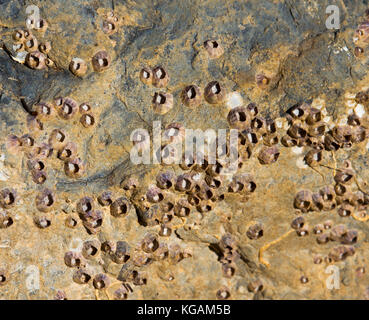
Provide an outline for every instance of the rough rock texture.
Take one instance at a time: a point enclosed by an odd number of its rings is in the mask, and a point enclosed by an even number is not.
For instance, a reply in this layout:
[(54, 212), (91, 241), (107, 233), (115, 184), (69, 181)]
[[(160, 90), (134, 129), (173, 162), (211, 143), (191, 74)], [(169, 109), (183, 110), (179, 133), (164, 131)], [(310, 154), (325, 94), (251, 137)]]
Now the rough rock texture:
[[(363, 299), (369, 297), (367, 275), (364, 268), (368, 261), (367, 197), (369, 192), (367, 101), (355, 101), (357, 93), (367, 91), (367, 55), (365, 45), (361, 57), (355, 57), (354, 31), (365, 19), (366, 1), (339, 1), (341, 25), (339, 30), (327, 30), (325, 9), (332, 1), (230, 1), (212, 0), (174, 1), (72, 0), (28, 1), (0, 0), (0, 189), (16, 189), (16, 203), (8, 208), (3, 202), (0, 217), (5, 223), (0, 230), (0, 298), (5, 299), (51, 299), (65, 295), (67, 299), (116, 299), (118, 289), (127, 293), (127, 299), (215, 299), (220, 288), (226, 288), (230, 299)], [(140, 127), (152, 133), (152, 121), (161, 121), (163, 130), (173, 121), (193, 129), (228, 129), (227, 116), (231, 108), (255, 102), (262, 117), (276, 120), (279, 156), (275, 163), (261, 164), (258, 155), (266, 138), (255, 146), (251, 158), (245, 161), (237, 174), (250, 173), (255, 178), (256, 190), (246, 197), (227, 188), (229, 179), (220, 177), (226, 189), (213, 192), (224, 197), (223, 201), (217, 200), (210, 211), (201, 213), (196, 206), (191, 206), (188, 217), (173, 216), (167, 226), (173, 231), (169, 237), (158, 235), (163, 221), (143, 221), (142, 204), (147, 188), (156, 184), (157, 173), (170, 171), (179, 176), (184, 171), (177, 165), (135, 165), (130, 160), (131, 132)], [(346, 123), (349, 114), (357, 114), (366, 133), (359, 143), (342, 143), (337, 151), (322, 150), (323, 158), (317, 166), (307, 166), (302, 159), (313, 148), (301, 140), (301, 147), (286, 148), (280, 141), (292, 123), (303, 126), (300, 118), (293, 122), (286, 112), (293, 106), (304, 102), (322, 112), (327, 131)], [(34, 154), (35, 147), (11, 147), (8, 136), (30, 134), (35, 140), (35, 145), (46, 144), (53, 129), (63, 129), (67, 140), (76, 144), (78, 156), (86, 163), (82, 176), (73, 178), (65, 174), (63, 161), (57, 158), (57, 147), (49, 158), (42, 159), (47, 176), (44, 184), (35, 184), (27, 161), (41, 157)], [(39, 42), (51, 41), (51, 49), (47, 57), (52, 65), (41, 70), (30, 69), (14, 51), (12, 35), (16, 29), (26, 30), (27, 7), (36, 4), (49, 26), (45, 32), (31, 31)], [(298, 210), (294, 204), (296, 194), (301, 190), (317, 191), (327, 185), (335, 185), (334, 178), (346, 164), (350, 161), (355, 174), (350, 183), (353, 192), (359, 191), (364, 201), (339, 198), (333, 210)], [(87, 102), (96, 123), (86, 129), (80, 122), (80, 111), (67, 121), (57, 114), (42, 118), (37, 109), (38, 102), (48, 103), (56, 114), (54, 99), (59, 96), (72, 98), (79, 104)], [(203, 99), (197, 107), (187, 107), (181, 100), (181, 91), (192, 83), (203, 90), (209, 82), (216, 80), (229, 92), (225, 101), (214, 106)], [(81, 253), (83, 242), (98, 239), (98, 253), (92, 258), (82, 259), (93, 278), (84, 286), (72, 279), (78, 268), (66, 266), (65, 252)], [(76, 204), (85, 196), (93, 198), (95, 209), (102, 212), (102, 226), (96, 233), (88, 234)], [(168, 85), (160, 89), (139, 80), (142, 67), (152, 68), (161, 65), (170, 76)], [(333, 227), (343, 224), (347, 229), (342, 236), (319, 245), (312, 228), (331, 219)], [(125, 196), (130, 207), (123, 217), (115, 217), (108, 206), (102, 207), (97, 198), (105, 191), (111, 191), (113, 200)], [(114, 262), (114, 252), (101, 252), (99, 245), (107, 241), (125, 241), (129, 247), (129, 259)], [(154, 112), (151, 99), (157, 91), (172, 93), (174, 100), (173, 106), (164, 116)], [(152, 253), (144, 253), (142, 241), (150, 233), (156, 235), (159, 245), (168, 245), (169, 255), (160, 261), (155, 244)], [(41, 212), (34, 198), (46, 188), (54, 193), (54, 201), (49, 212)], [(96, 73), (91, 62), (94, 55), (103, 50), (108, 53), (111, 62), (106, 70)], [(73, 58), (82, 58), (87, 64), (87, 73), (79, 78), (68, 69)], [(212, 60), (203, 44), (209, 39), (217, 40), (225, 52)], [(330, 290), (325, 283), (331, 272), (328, 265), (338, 266), (339, 288)], [(291, 228), (291, 222), (298, 216), (304, 217), (308, 232), (306, 236)], [(102, 289), (94, 289), (93, 276), (104, 273), (112, 280)], [(111, 21), (110, 11), (118, 18), (110, 35), (104, 32), (104, 21)], [(347, 218), (337, 213), (342, 203), (352, 204), (353, 210)], [(188, 195), (172, 189), (165, 196), (172, 196), (174, 204)], [(124, 185), (132, 177), (137, 179), (136, 190), (124, 190)], [(346, 253), (335, 261), (332, 250), (340, 245)], [(257, 84), (258, 75), (266, 76), (266, 85)], [(43, 124), (42, 131), (33, 126), (38, 118)], [(232, 238), (232, 245), (224, 245), (224, 235)], [(72, 217), (78, 224), (73, 228), (66, 226)], [(348, 239), (352, 230), (357, 232), (356, 241)], [(227, 260), (231, 262), (231, 276), (227, 277)], [(313, 263), (320, 256), (322, 263)], [(264, 232), (257, 234), (257, 226)], [(201, 181), (206, 173), (201, 170)]]

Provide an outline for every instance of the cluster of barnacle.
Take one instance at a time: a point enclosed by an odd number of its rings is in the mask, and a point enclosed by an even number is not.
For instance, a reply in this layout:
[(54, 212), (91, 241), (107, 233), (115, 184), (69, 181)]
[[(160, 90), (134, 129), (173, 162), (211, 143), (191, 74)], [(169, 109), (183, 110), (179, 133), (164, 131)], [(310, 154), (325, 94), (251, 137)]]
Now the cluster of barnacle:
[[(75, 268), (73, 275), (73, 281), (79, 284), (88, 284), (92, 280), (93, 287), (98, 290), (108, 289), (111, 284), (111, 280), (109, 276), (103, 273), (93, 274), (92, 268), (89, 267), (88, 262), (95, 259), (99, 256), (101, 247), (100, 241), (96, 240), (89, 240), (84, 242), (82, 248), (81, 252), (75, 251), (69, 251), (65, 253), (64, 257), (64, 261), (67, 266), (71, 268)], [(122, 288), (119, 288), (115, 294), (118, 295), (121, 289), (126, 287), (122, 285)]]
[[(166, 70), (161, 66), (154, 67), (156, 68), (145, 67), (140, 70), (140, 80), (145, 84), (154, 86), (158, 88), (163, 88), (167, 87), (170, 79)], [(226, 89), (217, 81), (212, 81), (207, 84), (204, 90), (204, 99), (210, 104), (218, 104), (224, 102), (226, 97)], [(170, 111), (173, 107), (173, 95), (167, 92), (159, 91), (154, 94), (152, 102), (154, 112), (163, 115)], [(188, 85), (182, 90), (181, 97), (184, 104), (189, 107), (197, 107), (202, 101), (202, 93), (200, 88), (195, 85)], [(211, 58), (218, 58), (223, 52), (222, 47), (215, 41), (207, 40), (204, 45)]]
[(16, 191), (13, 189), (6, 188), (0, 191), (0, 229), (7, 228), (11, 226), (14, 223), (13, 219), (7, 210), (10, 209), (15, 205), (16, 201)]
[(317, 165), (323, 160), (323, 150), (330, 151), (336, 151), (341, 148), (350, 148), (353, 144), (363, 142), (368, 134), (366, 127), (362, 125), (362, 121), (357, 115), (352, 114), (348, 117), (346, 125), (337, 125), (330, 129), (324, 121), (322, 111), (313, 107), (305, 102), (291, 107), (287, 112), (287, 119), (289, 123), (289, 127), (286, 134), (281, 139), (281, 143), (286, 147), (292, 147), (297, 146), (299, 147), (308, 146), (312, 149), (305, 155), (304, 160), (308, 165), (313, 166)]
[(240, 257), (238, 252), (237, 251), (237, 244), (235, 240), (232, 236), (231, 234), (225, 234), (221, 239), (219, 245), (221, 252), (220, 263), (221, 261), (222, 266), (223, 276), (227, 278), (229, 278), (233, 277), (236, 271), (236, 267), (235, 263), (239, 258)]
[[(72, 142), (67, 142), (67, 137), (64, 131), (60, 129), (54, 129), (49, 135), (48, 143), (43, 143), (37, 146), (35, 139), (28, 134), (18, 137), (14, 135), (9, 136), (7, 142), (8, 150), (14, 153), (18, 152), (19, 150), (23, 151), (28, 159), (27, 163), (27, 167), (30, 171), (34, 182), (38, 184), (43, 184), (46, 180), (47, 176), (45, 170), (46, 166), (44, 160), (52, 156), (55, 149), (57, 158), (64, 162), (64, 170), (67, 176), (73, 178), (78, 178), (83, 174), (85, 165), (83, 161), (78, 157), (76, 145)], [(53, 104), (43, 103), (36, 103), (34, 113), (27, 117), (28, 127), (32, 130), (44, 130), (43, 121), (51, 119), (57, 112), (61, 119), (69, 120), (79, 111), (80, 115), (80, 123), (86, 128), (93, 126), (96, 120), (91, 112), (91, 106), (86, 103), (82, 103), (78, 108), (78, 103), (72, 99), (67, 97), (65, 98), (59, 97), (54, 100)]]
[(119, 18), (113, 13), (115, 12), (109, 12), (104, 19), (102, 23), (102, 28), (103, 32), (109, 35), (111, 35), (117, 32), (118, 22), (119, 24)]
[(367, 194), (359, 190), (353, 192), (351, 186), (355, 179), (355, 173), (349, 161), (345, 161), (343, 169), (338, 169), (334, 177), (335, 182), (334, 186), (329, 185), (324, 187), (317, 192), (313, 193), (308, 190), (302, 190), (297, 193), (294, 200), (294, 207), (304, 212), (313, 211), (329, 211), (337, 208), (338, 214), (342, 217), (347, 217), (351, 215), (363, 219), (367, 216), (366, 211), (369, 204), (369, 198)]
[[(332, 220), (327, 220), (322, 223), (318, 224), (313, 227), (313, 232), (316, 236), (316, 240), (318, 244), (325, 244), (330, 241), (335, 242), (340, 242), (341, 245), (332, 247), (328, 254), (324, 259), (320, 256), (316, 256), (314, 259), (314, 264), (319, 264), (323, 262), (323, 260), (328, 263), (336, 262), (344, 260), (349, 256), (355, 255), (355, 249), (352, 245), (357, 242), (358, 234), (356, 230), (347, 228), (346, 225), (341, 224), (334, 226)], [(309, 234), (309, 228), (303, 216), (299, 216), (292, 221), (291, 226), (296, 231), (299, 236), (305, 236)], [(329, 232), (325, 232), (326, 230), (330, 230)]]
[(229, 112), (227, 117), (230, 127), (239, 130), (238, 148), (239, 158), (241, 164), (252, 156), (253, 151), (262, 140), (263, 146), (259, 149), (258, 158), (259, 162), (264, 165), (273, 163), (277, 161), (280, 154), (279, 150), (277, 146), (279, 139), (277, 133), (275, 122), (271, 118), (266, 119), (259, 115), (257, 106), (253, 103), (251, 103), (247, 106), (242, 106), (234, 108)]
[(369, 42), (369, 11), (367, 10), (366, 9), (365, 16), (366, 16), (364, 21), (358, 26), (354, 33), (353, 40), (355, 46), (354, 53), (356, 57), (361, 57), (364, 53), (364, 49), (368, 46)]
[(31, 29), (33, 29), (42, 34), (44, 34), (48, 28), (48, 24), (46, 20), (41, 19), (34, 21), (30, 18), (26, 20), (27, 29), (23, 30), (21, 29), (15, 30), (12, 36), (14, 42), (13, 49), (18, 55), (13, 59), (19, 60), (26, 63), (30, 68), (35, 69), (43, 69), (47, 67), (51, 67), (54, 65), (53, 61), (49, 59), (48, 54), (51, 49), (51, 44), (47, 41), (39, 43), (39, 42), (36, 36), (32, 34)]
[(214, 209), (218, 201), (222, 201), (227, 194), (238, 194), (246, 198), (254, 192), (256, 188), (256, 184), (252, 176), (246, 173), (235, 175), (232, 180), (226, 185), (221, 174), (223, 166), (219, 163), (209, 165), (206, 160), (201, 164), (194, 163), (181, 165), (185, 172), (176, 176), (169, 171), (161, 172), (156, 177), (156, 186), (152, 185), (146, 191), (138, 190), (133, 193), (132, 200), (137, 208), (139, 216), (143, 223), (147, 225), (161, 225), (160, 235), (165, 236), (169, 236), (171, 232), (170, 223), (175, 215), (180, 218), (186, 218), (195, 210), (202, 214), (210, 211)]
[[(98, 72), (102, 72), (109, 68), (111, 62), (109, 54), (104, 50), (100, 50), (92, 57), (91, 61), (94, 71)], [(78, 57), (74, 57), (71, 61), (69, 65), (69, 69), (75, 76), (82, 77), (85, 75), (88, 69), (88, 65), (87, 65), (86, 61)]]

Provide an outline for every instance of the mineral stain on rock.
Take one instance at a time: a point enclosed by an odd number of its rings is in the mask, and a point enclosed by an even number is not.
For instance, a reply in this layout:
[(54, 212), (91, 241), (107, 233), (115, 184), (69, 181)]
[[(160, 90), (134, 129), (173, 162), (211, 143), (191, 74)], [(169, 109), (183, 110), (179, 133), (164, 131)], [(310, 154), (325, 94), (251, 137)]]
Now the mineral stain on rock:
[[(369, 89), (367, 85), (368, 37), (367, 7), (361, 2), (340, 2), (340, 30), (329, 30), (325, 26), (327, 1), (292, 2), (264, 0), (237, 1), (195, 0), (189, 5), (183, 1), (113, 1), (114, 7), (105, 1), (7, 1), (0, 4), (0, 299), (295, 299), (369, 299), (366, 279), (369, 190), (368, 179)], [(232, 151), (227, 142), (215, 139), (220, 155), (213, 163), (196, 152), (191, 159), (181, 154), (179, 164), (169, 163), (176, 156), (170, 145), (184, 141), (186, 129), (237, 129), (238, 169), (232, 175), (226, 174), (227, 162), (223, 159)], [(129, 156), (133, 148), (141, 147), (151, 155), (161, 155), (162, 163), (135, 164)], [(155, 139), (154, 121), (160, 121), (161, 142), (145, 150), (146, 142)], [(335, 268), (338, 281), (333, 289), (326, 285), (329, 265)], [(149, 134), (132, 134), (137, 128)]]

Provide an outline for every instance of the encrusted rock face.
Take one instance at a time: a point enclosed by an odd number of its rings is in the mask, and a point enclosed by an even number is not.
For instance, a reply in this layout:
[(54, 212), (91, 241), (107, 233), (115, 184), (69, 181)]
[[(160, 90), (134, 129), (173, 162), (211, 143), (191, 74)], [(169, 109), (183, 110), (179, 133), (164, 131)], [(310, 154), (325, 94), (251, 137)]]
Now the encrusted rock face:
[[(25, 11), (34, 1), (8, 1), (0, 3), (0, 299), (362, 299), (368, 299), (365, 266), (368, 261), (367, 226), (369, 216), (368, 153), (369, 143), (368, 31), (364, 4), (352, 1), (340, 8), (340, 30), (330, 30), (325, 26), (327, 1), (194, 1), (189, 5), (182, 1), (156, 1), (122, 2), (60, 0), (39, 3), (39, 11)], [(236, 170), (232, 171), (226, 159), (235, 150), (232, 145), (216, 136), (207, 138), (206, 144), (217, 146), (218, 156), (215, 162), (201, 150), (191, 156), (173, 146), (185, 141), (187, 129), (226, 129), (231, 140), (231, 129), (236, 130)], [(132, 151), (138, 148), (149, 157), (148, 161), (135, 162)], [(158, 120), (161, 139), (156, 143)]]

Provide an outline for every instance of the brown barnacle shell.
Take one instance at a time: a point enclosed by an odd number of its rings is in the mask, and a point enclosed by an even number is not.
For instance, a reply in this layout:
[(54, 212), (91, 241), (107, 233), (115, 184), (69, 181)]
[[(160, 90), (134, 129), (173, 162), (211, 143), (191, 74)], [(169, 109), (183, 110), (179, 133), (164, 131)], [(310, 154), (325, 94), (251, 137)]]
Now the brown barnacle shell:
[(46, 20), (44, 19), (39, 19), (36, 21), (35, 22), (34, 26), (35, 30), (36, 30), (40, 32), (45, 32), (47, 30), (48, 26), (48, 24)]
[(179, 123), (175, 122), (173, 122), (166, 126), (163, 136), (162, 142), (165, 144), (168, 143), (177, 143), (182, 142), (185, 136), (185, 129), (183, 125)]
[(274, 145), (278, 144), (279, 140), (278, 135), (274, 134), (268, 134), (264, 136), (263, 137), (263, 144), (270, 147)]
[(108, 288), (110, 285), (111, 281), (109, 277), (105, 274), (101, 273), (96, 275), (95, 276), (93, 280), (93, 284), (94, 288), (99, 290)]
[(84, 226), (89, 234), (95, 234), (100, 231), (103, 221), (103, 214), (101, 211), (95, 210), (93, 211), (88, 212), (81, 218), (83, 218), (82, 222)]
[(105, 253), (109, 254), (113, 254), (115, 252), (116, 248), (116, 242), (109, 240), (107, 240), (101, 244), (101, 250)]
[(37, 117), (44, 120), (47, 119), (48, 119), (53, 115), (54, 111), (52, 107), (49, 104), (45, 103), (37, 103), (35, 106), (35, 110), (37, 113)]
[(0, 229), (7, 228), (11, 226), (14, 222), (11, 216), (4, 210), (0, 209)]
[(327, 133), (329, 134), (325, 134), (324, 139), (324, 145), (326, 150), (329, 151), (335, 151), (339, 149), (340, 147), (340, 143), (335, 139), (331, 133)]
[(60, 129), (54, 129), (51, 133), (49, 137), (49, 144), (55, 149), (61, 149), (66, 143), (66, 135), (64, 131)]
[(107, 69), (110, 65), (110, 58), (107, 52), (103, 50), (98, 52), (93, 56), (92, 60), (92, 64), (93, 68), (96, 72), (102, 72)]
[(162, 189), (169, 189), (173, 186), (174, 182), (174, 176), (172, 172), (166, 171), (167, 172), (159, 173), (156, 177), (156, 182), (158, 187)]
[(368, 129), (362, 126), (356, 126), (352, 128), (351, 142), (354, 143), (359, 143), (363, 141), (367, 138), (369, 133)]
[(89, 114), (83, 114), (80, 119), (80, 123), (86, 128), (93, 126), (95, 123), (95, 119), (93, 115)]
[(365, 22), (358, 26), (358, 27), (355, 31), (353, 41), (356, 44), (362, 44), (369, 43), (369, 22)]
[(231, 263), (226, 263), (222, 264), (222, 272), (224, 277), (229, 278), (233, 277), (236, 272), (236, 268), (235, 264)]
[(82, 176), (85, 170), (85, 163), (79, 158), (74, 158), (72, 159), (68, 159), (64, 164), (64, 170), (66, 175), (71, 178), (78, 178)]
[(343, 203), (338, 209), (338, 214), (342, 217), (346, 217), (351, 216), (355, 209), (355, 207), (350, 204), (346, 203)]
[(83, 259), (81, 254), (77, 252), (73, 251), (68, 251), (70, 252), (66, 252), (64, 256), (64, 260), (65, 264), (69, 267), (82, 267), (84, 263), (83, 264)]
[(21, 146), (24, 148), (22, 149), (27, 149), (33, 147), (35, 145), (35, 141), (33, 137), (28, 134), (26, 134), (20, 137)]
[(347, 143), (351, 141), (352, 133), (352, 127), (347, 125), (342, 125), (340, 126), (335, 126), (332, 130), (332, 135), (337, 142), (342, 143)]
[(293, 123), (287, 131), (288, 135), (295, 139), (304, 138), (306, 137), (307, 133), (306, 127), (303, 124)]
[(37, 51), (38, 47), (38, 42), (36, 37), (33, 36), (28, 39), (24, 41), (24, 46), (26, 51), (30, 53), (33, 52)]
[(331, 241), (340, 241), (340, 240), (347, 232), (347, 228), (345, 225), (341, 224), (333, 227), (330, 232), (329, 235)]
[(29, 68), (40, 70), (46, 68), (46, 59), (45, 55), (40, 52), (36, 51), (35, 51), (27, 54), (26, 59), (26, 63)]
[(307, 124), (312, 125), (314, 124), (322, 121), (323, 117), (321, 110), (315, 108), (311, 108), (309, 111), (308, 115), (306, 119)]
[(90, 281), (92, 277), (92, 272), (88, 269), (84, 268), (80, 268), (76, 270), (73, 275), (73, 281), (79, 284), (86, 284)]
[(85, 102), (83, 103), (79, 106), (79, 111), (82, 115), (83, 114), (90, 112), (92, 108), (91, 108), (90, 104), (89, 104)]
[(50, 157), (53, 153), (53, 148), (49, 145), (51, 144), (46, 143), (42, 143), (42, 144), (36, 147), (37, 151), (37, 157), (39, 157), (41, 159), (45, 159)]
[(215, 202), (211, 200), (200, 200), (200, 201), (196, 206), (196, 208), (198, 212), (203, 213), (209, 212), (214, 209), (215, 205)]
[(357, 93), (355, 97), (355, 102), (358, 102), (356, 103), (361, 104), (366, 105), (369, 101), (369, 92), (367, 91), (361, 91)]
[(178, 191), (184, 192), (187, 191), (191, 191), (194, 185), (194, 182), (191, 175), (189, 174), (182, 174), (177, 177), (175, 185), (175, 189)]
[(43, 229), (47, 228), (51, 225), (51, 221), (48, 217), (44, 216), (35, 216), (34, 218), (34, 222), (38, 228)]
[(204, 96), (206, 101), (211, 104), (218, 104), (224, 102), (226, 95), (226, 89), (217, 81), (210, 81), (212, 82), (208, 83), (204, 90)]
[(50, 52), (51, 48), (51, 43), (48, 41), (45, 42), (40, 44), (39, 47), (39, 51), (46, 55)]
[(362, 47), (356, 46), (354, 49), (354, 55), (358, 58), (362, 57), (364, 53), (364, 49)]
[(1, 268), (0, 271), (0, 287), (3, 286), (8, 283), (8, 282), (10, 278), (10, 274), (5, 268)]
[(222, 287), (218, 290), (217, 290), (216, 294), (216, 298), (219, 300), (225, 300), (229, 299), (231, 295), (230, 290), (226, 287)]
[(95, 258), (98, 254), (100, 249), (100, 242), (97, 240), (88, 240), (90, 241), (85, 241), (83, 244), (82, 250), (82, 254), (84, 258), (89, 259)]
[(298, 217), (294, 219), (291, 223), (291, 227), (296, 230), (303, 228), (306, 222), (304, 217), (302, 216), (298, 216)]
[(170, 261), (174, 264), (178, 263), (179, 262), (184, 259), (183, 252), (179, 245), (177, 244), (173, 244), (169, 246), (169, 256), (168, 256)]
[(154, 255), (154, 259), (158, 261), (161, 261), (167, 259), (169, 255), (169, 251), (168, 247), (166, 243), (160, 243), (159, 247), (158, 248), (155, 252)]
[(78, 105), (76, 101), (72, 99), (67, 97), (68, 98), (64, 98), (63, 104), (61, 108), (59, 108), (59, 116), (62, 118), (67, 120), (72, 118), (77, 111), (78, 109)]
[(324, 205), (324, 201), (322, 195), (318, 192), (314, 192), (316, 193), (312, 193), (312, 199), (311, 210), (314, 211), (321, 211), (323, 209)]
[(151, 233), (147, 234), (146, 234), (141, 243), (141, 247), (144, 252), (148, 253), (152, 253), (156, 251), (159, 247), (159, 243), (156, 235)]
[(317, 122), (315, 123), (314, 123), (308, 127), (308, 132), (309, 136), (314, 137), (319, 137), (324, 135), (326, 128), (326, 126), (324, 122)]
[(46, 188), (38, 194), (37, 194), (35, 202), (36, 202), (36, 207), (39, 211), (43, 212), (47, 212), (51, 211), (53, 206), (55, 202), (55, 198), (54, 194), (51, 190)]
[(280, 154), (279, 149), (275, 146), (271, 146), (273, 147), (262, 147), (262, 148), (259, 153), (258, 158), (259, 162), (264, 165), (269, 164), (271, 164), (277, 161)]
[(143, 267), (143, 266), (151, 264), (153, 262), (152, 255), (144, 252), (142, 251), (136, 251), (134, 255), (132, 256), (132, 260), (131, 260), (134, 265), (138, 267)]
[(177, 200), (174, 206), (174, 214), (179, 217), (186, 217), (190, 215), (191, 211), (191, 206), (187, 199), (183, 198), (181, 198)]
[(223, 56), (224, 51), (223, 47), (220, 45), (219, 41), (215, 40), (206, 40), (204, 43), (204, 47), (206, 50), (208, 54), (210, 59), (214, 59), (219, 58), (222, 54)]
[(246, 234), (249, 239), (254, 240), (258, 239), (263, 236), (263, 227), (261, 223), (256, 223), (252, 225), (248, 228)]
[(20, 43), (24, 42), (25, 38), (24, 31), (20, 29), (13, 31), (12, 37), (15, 42)]
[(311, 207), (313, 200), (311, 191), (307, 190), (303, 190), (301, 191), (300, 191), (296, 194), (294, 202), (294, 206), (295, 208), (300, 210), (303, 212), (308, 212)]
[(5, 268), (1, 268), (0, 271), (0, 286), (3, 286), (8, 283), (8, 282), (10, 278), (10, 274)]
[(254, 192), (256, 188), (256, 185), (254, 177), (250, 174), (246, 173), (242, 174), (233, 176), (232, 182), (228, 185), (228, 192), (231, 192), (236, 193), (234, 192), (242, 193), (248, 195)]
[(129, 247), (128, 243), (124, 241), (117, 241), (113, 248), (110, 248), (109, 251), (112, 261), (118, 264), (126, 263), (130, 258)]
[(335, 182), (337, 183), (344, 184), (348, 184), (352, 183), (354, 179), (355, 173), (352, 169), (349, 168), (345, 169), (337, 170), (336, 174), (334, 177)]
[(73, 142), (69, 142), (59, 150), (57, 156), (60, 160), (66, 161), (73, 158), (77, 155), (77, 147)]
[(126, 215), (129, 211), (131, 207), (131, 204), (129, 200), (125, 197), (120, 197), (113, 202), (110, 207), (110, 212), (112, 216), (117, 217), (121, 217)]
[(73, 58), (70, 63), (69, 65), (69, 69), (75, 76), (82, 77), (86, 74), (87, 70), (87, 64), (83, 59), (79, 58)]
[(309, 166), (315, 166), (319, 164), (319, 162), (321, 162), (323, 158), (323, 154), (321, 150), (312, 149), (305, 155), (304, 160)]
[(16, 202), (17, 195), (15, 190), (10, 188), (5, 188), (0, 191), (0, 206), (5, 209), (8, 209), (14, 206)]
[(149, 202), (153, 203), (157, 203), (163, 200), (164, 199), (164, 195), (161, 189), (160, 189), (155, 186), (150, 186), (152, 187), (149, 187), (146, 193), (146, 198)]
[(288, 147), (292, 147), (297, 145), (297, 139), (295, 139), (289, 136), (289, 135), (285, 135), (281, 138), (281, 142), (283, 146)]
[(76, 209), (80, 216), (83, 220), (87, 213), (93, 211), (94, 207), (94, 202), (92, 198), (87, 196), (82, 198), (77, 202)]
[(263, 74), (256, 74), (255, 79), (255, 81), (258, 87), (262, 89), (266, 89), (268, 86), (270, 82), (270, 79), (266, 76)]
[(161, 66), (158, 66), (154, 68), (152, 72), (153, 76), (152, 83), (155, 87), (159, 88), (163, 88), (167, 86), (169, 82), (169, 76), (166, 70)]
[(352, 229), (353, 230), (349, 230), (341, 237), (340, 242), (343, 244), (355, 244), (357, 242), (358, 238), (358, 232), (356, 230)]
[(309, 104), (305, 103), (301, 103), (303, 104), (297, 104), (288, 109), (286, 113), (293, 119), (298, 119), (303, 121), (306, 120), (309, 115), (310, 111), (311, 113), (311, 108)]
[(104, 206), (109, 206), (113, 203), (112, 196), (113, 195), (111, 191), (104, 191), (97, 199), (100, 205), (106, 207)]
[(201, 92), (199, 87), (195, 85), (190, 85), (186, 87), (185, 88), (182, 92), (182, 100), (185, 105), (189, 107), (194, 107), (198, 106), (201, 102), (202, 101)]
[(246, 107), (236, 107), (231, 110), (228, 114), (227, 119), (229, 124), (231, 128), (240, 129), (242, 130), (247, 128), (250, 126), (251, 118)]
[(104, 33), (110, 35), (116, 32), (117, 30), (116, 24), (113, 18), (108, 17), (108, 19), (105, 19), (102, 23), (102, 29)]
[(158, 114), (163, 115), (170, 111), (173, 107), (173, 95), (169, 93), (161, 92), (156, 92), (154, 95), (152, 102), (154, 112)]
[(328, 255), (328, 257), (332, 259), (333, 261), (337, 261), (336, 262), (345, 260), (349, 255), (349, 253), (346, 247), (344, 246), (336, 246), (331, 249)]
[(325, 186), (319, 190), (319, 194), (322, 196), (323, 204), (323, 209), (326, 210), (330, 210), (335, 208), (336, 206), (336, 195), (333, 187), (329, 186)]
[(145, 84), (152, 84), (153, 78), (153, 73), (151, 69), (152, 68), (145, 67), (141, 69), (140, 74), (140, 80)]
[(341, 183), (337, 183), (334, 187), (335, 192), (337, 196), (343, 196), (345, 194), (350, 192), (350, 187), (351, 186), (347, 185)]
[(41, 170), (36, 170), (34, 169), (31, 171), (32, 179), (36, 184), (44, 184), (47, 179), (47, 175), (46, 175), (45, 171)]
[(172, 229), (168, 226), (164, 224), (163, 223), (160, 227), (159, 235), (163, 237), (169, 237), (171, 235), (172, 231)]

